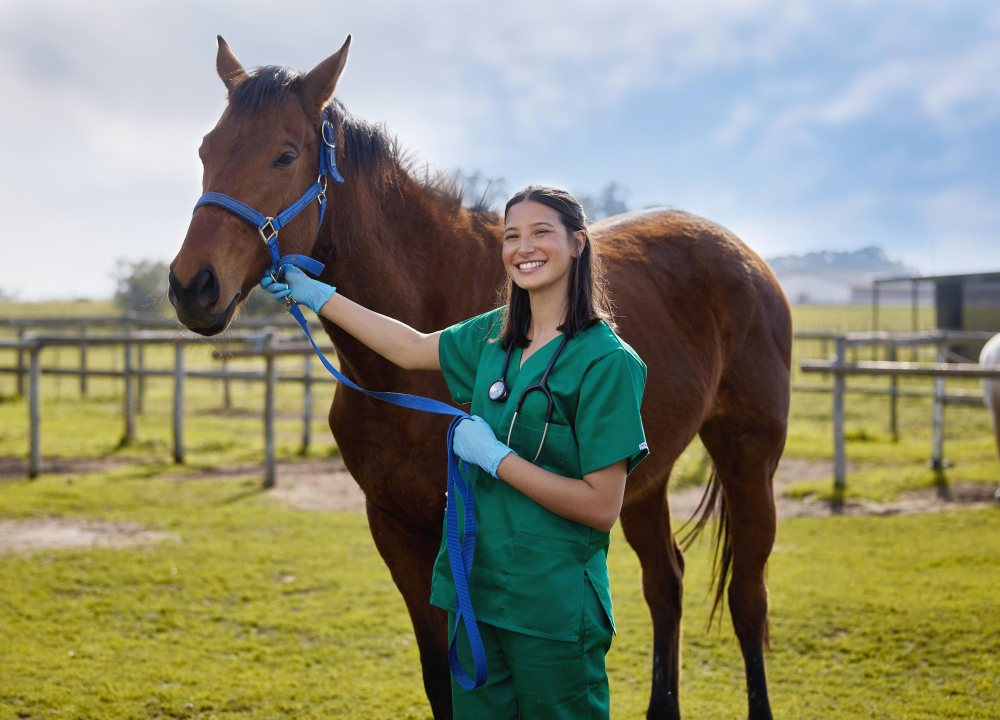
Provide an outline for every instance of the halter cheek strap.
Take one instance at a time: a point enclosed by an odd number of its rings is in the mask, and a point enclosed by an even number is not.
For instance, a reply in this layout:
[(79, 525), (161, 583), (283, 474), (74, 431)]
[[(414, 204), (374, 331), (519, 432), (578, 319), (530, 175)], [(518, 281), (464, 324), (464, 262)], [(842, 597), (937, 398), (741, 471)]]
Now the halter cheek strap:
[(223, 208), (257, 228), (261, 238), (267, 246), (271, 260), (270, 272), (276, 276), (282, 264), (292, 264), (316, 276), (322, 272), (324, 264), (302, 255), (293, 255), (280, 256), (278, 248), (278, 232), (314, 200), (318, 201), (320, 208), (317, 230), (321, 226), (325, 213), (327, 188), (329, 179), (339, 184), (345, 182), (335, 165), (335, 131), (328, 113), (324, 109), (321, 130), (321, 143), (319, 163), (319, 172), (316, 182), (309, 187), (297, 201), (274, 217), (266, 216), (248, 205), (221, 192), (209, 192), (202, 195), (196, 203), (194, 210), (206, 205), (213, 205)]
[[(448, 485), (446, 513), (446, 538), (448, 554), (456, 592), (456, 616), (454, 633), (450, 641), (449, 664), (458, 683), (467, 691), (483, 686), (487, 678), (486, 655), (473, 610), (468, 585), (472, 569), (476, 534), (475, 501), (472, 485), (463, 471), (453, 450), (453, 436), (458, 423), (470, 416), (463, 411), (431, 398), (398, 393), (367, 391), (341, 374), (324, 356), (313, 339), (298, 304), (286, 297), (286, 307), (305, 333), (324, 366), (342, 383), (356, 390), (391, 404), (438, 414), (453, 416), (446, 439), (448, 454)], [(221, 207), (254, 226), (267, 246), (271, 261), (270, 273), (276, 280), (280, 277), (282, 265), (288, 264), (296, 266), (317, 276), (324, 270), (324, 264), (306, 256), (295, 254), (281, 256), (278, 247), (278, 232), (315, 199), (320, 203), (319, 228), (324, 218), (328, 178), (338, 183), (345, 182), (335, 165), (335, 131), (327, 111), (323, 111), (318, 179), (295, 203), (274, 217), (266, 216), (241, 201), (219, 192), (209, 192), (201, 195), (193, 210), (206, 205)], [(463, 620), (475, 664), (475, 680), (469, 677), (459, 661), (457, 647), (458, 626)], [(464, 531), (459, 535), (456, 495), (461, 495), (464, 511)]]

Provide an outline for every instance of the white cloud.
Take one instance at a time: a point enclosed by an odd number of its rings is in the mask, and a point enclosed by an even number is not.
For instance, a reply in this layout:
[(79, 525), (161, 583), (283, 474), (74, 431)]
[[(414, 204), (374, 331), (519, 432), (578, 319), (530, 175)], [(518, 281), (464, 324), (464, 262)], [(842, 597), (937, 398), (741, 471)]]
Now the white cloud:
[(772, 142), (781, 143), (790, 136), (804, 140), (812, 136), (813, 129), (823, 126), (843, 126), (882, 113), (904, 117), (910, 109), (919, 112), (940, 130), (953, 134), (1000, 120), (1000, 85), (995, 81), (1000, 74), (1000, 37), (988, 39), (956, 55), (943, 54), (919, 59), (891, 59), (873, 67), (863, 68), (851, 77), (841, 91), (832, 96), (795, 104), (779, 111), (770, 126)]

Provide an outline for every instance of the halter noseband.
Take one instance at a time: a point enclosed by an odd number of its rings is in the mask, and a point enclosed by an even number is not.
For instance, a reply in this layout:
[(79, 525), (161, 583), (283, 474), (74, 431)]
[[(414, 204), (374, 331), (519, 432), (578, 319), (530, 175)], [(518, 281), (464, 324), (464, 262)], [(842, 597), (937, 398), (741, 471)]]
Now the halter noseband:
[(316, 182), (307, 189), (297, 201), (274, 217), (266, 216), (242, 202), (221, 192), (209, 192), (201, 195), (193, 210), (206, 205), (214, 205), (227, 210), (257, 228), (261, 238), (267, 246), (271, 260), (270, 273), (274, 279), (280, 268), (285, 263), (295, 265), (315, 275), (319, 275), (324, 268), (324, 264), (306, 256), (294, 254), (280, 256), (278, 245), (278, 232), (315, 199), (320, 204), (318, 229), (321, 225), (325, 212), (327, 186), (329, 177), (339, 184), (345, 182), (335, 164), (335, 132), (328, 111), (324, 110), (322, 116), (319, 172)]

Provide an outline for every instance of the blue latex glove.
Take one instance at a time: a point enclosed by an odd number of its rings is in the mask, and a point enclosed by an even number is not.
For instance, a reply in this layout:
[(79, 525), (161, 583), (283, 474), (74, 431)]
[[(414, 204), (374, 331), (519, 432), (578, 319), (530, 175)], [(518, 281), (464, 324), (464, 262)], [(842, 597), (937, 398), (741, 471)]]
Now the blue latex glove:
[(513, 450), (498, 440), (489, 424), (482, 417), (473, 415), (469, 418), (464, 419), (455, 427), (454, 438), (454, 451), (459, 457), (467, 462), (478, 465), (491, 474), (494, 478), (498, 478), (496, 471), (502, 459)]
[(331, 298), (337, 288), (311, 278), (299, 268), (289, 264), (285, 264), (281, 266), (283, 282), (277, 282), (272, 279), (269, 273), (265, 273), (260, 283), (262, 288), (271, 293), (275, 299), (280, 300), (289, 296), (297, 303), (305, 305), (318, 315), (322, 306)]

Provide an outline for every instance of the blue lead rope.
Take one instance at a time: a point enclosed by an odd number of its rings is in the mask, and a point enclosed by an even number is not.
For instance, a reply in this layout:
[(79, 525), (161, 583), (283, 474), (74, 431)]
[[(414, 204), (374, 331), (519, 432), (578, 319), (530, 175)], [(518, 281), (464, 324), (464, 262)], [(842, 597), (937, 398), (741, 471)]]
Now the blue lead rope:
[[(468, 583), (473, 563), (476, 530), (474, 493), (466, 473), (460, 467), (453, 449), (454, 433), (458, 423), (470, 416), (463, 411), (431, 398), (399, 393), (369, 391), (362, 388), (343, 375), (327, 360), (314, 341), (297, 303), (291, 302), (287, 309), (306, 335), (323, 364), (340, 382), (353, 389), (395, 405), (432, 413), (453, 416), (447, 435), (448, 474), (446, 516), (446, 542), (456, 593), (455, 629), (450, 639), (449, 662), (453, 674), (463, 689), (470, 690), (483, 686), (487, 677), (486, 656), (470, 599)], [(256, 227), (268, 250), (271, 261), (270, 273), (277, 281), (282, 264), (292, 264), (318, 277), (325, 265), (307, 256), (293, 254), (281, 256), (278, 247), (278, 231), (314, 200), (320, 204), (319, 225), (325, 214), (327, 181), (345, 182), (335, 165), (335, 131), (328, 113), (324, 110), (321, 131), (321, 146), (318, 178), (297, 201), (273, 218), (266, 216), (238, 200), (220, 192), (207, 192), (199, 198), (194, 209), (208, 205), (221, 207)], [(474, 681), (467, 675), (458, 658), (457, 641), (459, 623), (463, 621), (475, 664), (476, 677)], [(461, 494), (464, 510), (464, 531), (460, 537), (457, 516), (456, 492)]]
[[(487, 677), (486, 656), (469, 594), (468, 583), (473, 563), (476, 529), (474, 492), (452, 448), (455, 429), (462, 420), (470, 416), (463, 411), (431, 398), (400, 393), (372, 391), (362, 388), (340, 373), (326, 358), (311, 335), (306, 321), (297, 303), (292, 303), (289, 312), (302, 329), (326, 369), (342, 383), (365, 394), (395, 405), (438, 414), (454, 416), (448, 429), (446, 442), (448, 463), (447, 501), (446, 510), (446, 542), (456, 593), (456, 607), (455, 628), (450, 640), (449, 661), (453, 675), (464, 689), (470, 690), (483, 686)], [(473, 681), (466, 673), (458, 657), (457, 642), (459, 624), (463, 619), (475, 666), (476, 677)], [(464, 531), (460, 539), (457, 515), (456, 490), (461, 496), (464, 508)]]

